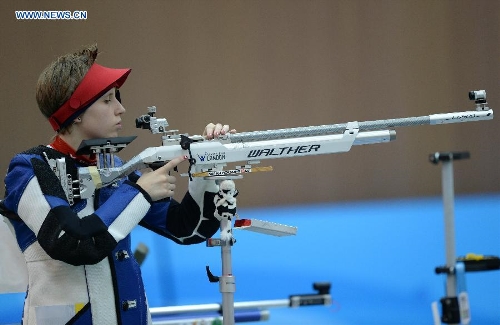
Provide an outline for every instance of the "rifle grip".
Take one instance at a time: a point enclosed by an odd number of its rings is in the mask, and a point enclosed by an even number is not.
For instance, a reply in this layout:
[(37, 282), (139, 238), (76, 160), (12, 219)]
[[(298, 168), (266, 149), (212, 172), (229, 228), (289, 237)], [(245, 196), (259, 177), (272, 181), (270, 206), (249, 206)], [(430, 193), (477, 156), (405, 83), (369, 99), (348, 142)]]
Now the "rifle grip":
[(166, 164), (166, 162), (160, 161), (156, 162), (154, 162), (150, 164), (148, 164), (148, 167), (152, 169), (152, 170), (156, 170), (162, 167)]
[[(167, 162), (159, 161), (158, 162), (154, 162), (148, 165), (152, 170), (156, 170), (164, 166)], [(178, 169), (176, 165), (173, 170), (177, 172), (178, 172)]]

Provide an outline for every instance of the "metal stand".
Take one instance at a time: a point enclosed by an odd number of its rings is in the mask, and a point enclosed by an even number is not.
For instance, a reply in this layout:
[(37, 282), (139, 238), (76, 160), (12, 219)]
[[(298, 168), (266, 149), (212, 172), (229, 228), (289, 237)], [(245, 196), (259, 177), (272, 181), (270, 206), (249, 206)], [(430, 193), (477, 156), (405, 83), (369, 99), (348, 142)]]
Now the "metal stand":
[[(235, 241), (232, 236), (230, 238), (222, 239), (207, 239), (207, 247), (220, 246), (221, 248), (222, 270), (222, 276), (218, 277), (212, 274), (208, 266), (206, 268), (208, 278), (210, 282), (219, 282), (219, 289), (222, 295), (222, 305), (223, 325), (231, 325), (235, 323), (234, 306), (235, 278), (232, 273), (232, 266), (231, 247)], [(221, 234), (224, 232), (228, 232), (232, 234), (232, 225), (230, 219), (224, 218), (226, 219), (221, 220)]]
[[(469, 324), (470, 318), (470, 314), (467, 295), (465, 288), (464, 273), (465, 271), (463, 263), (456, 264), (455, 232), (454, 207), (454, 187), (453, 164), (454, 160), (466, 159), (470, 157), (469, 152), (437, 152), (429, 156), (430, 161), (435, 164), (442, 162), (442, 191), (444, 210), (445, 242), (446, 252), (446, 266), (436, 268), (436, 273), (446, 273), (446, 296), (440, 300), (442, 311), (441, 320), (436, 316), (437, 303), (433, 303), (434, 322), (437, 324), (445, 323), (452, 324)], [(457, 297), (457, 287), (460, 291)]]
[[(223, 325), (231, 325), (235, 324), (234, 304), (235, 278), (232, 272), (232, 268), (231, 247), (236, 241), (233, 236), (232, 220), (236, 217), (236, 197), (238, 193), (232, 179), (242, 178), (240, 177), (208, 177), (205, 179), (217, 179), (219, 181), (219, 193), (215, 196), (214, 201), (216, 208), (215, 215), (220, 221), (220, 239), (215, 239), (211, 238), (207, 240), (207, 247), (221, 246), (222, 272), (222, 277), (214, 276), (210, 271), (209, 266), (205, 267), (210, 282), (219, 282), (219, 288), (222, 295), (222, 305)], [(296, 228), (269, 222), (263, 222), (248, 220), (242, 220), (238, 224), (239, 229), (246, 229), (250, 230), (278, 236), (291, 235), (296, 233)]]
[(234, 306), (235, 278), (232, 273), (232, 266), (231, 247), (236, 242), (232, 234), (232, 219), (236, 217), (236, 197), (238, 193), (232, 180), (235, 177), (219, 177), (211, 178), (207, 177), (206, 179), (216, 179), (219, 185), (219, 191), (214, 198), (214, 202), (216, 206), (216, 210), (214, 214), (220, 221), (220, 239), (207, 239), (207, 247), (221, 246), (222, 272), (222, 276), (214, 276), (210, 271), (209, 266), (206, 266), (206, 271), (210, 282), (219, 282), (219, 289), (222, 295), (222, 303), (223, 325), (231, 325), (235, 323)]
[(434, 271), (438, 274), (446, 274), (446, 296), (440, 300), (442, 313), (440, 318), (438, 309), (437, 302), (432, 303), (432, 309), (434, 321), (434, 325), (439, 325), (442, 323), (466, 325), (470, 324), (471, 316), (465, 276), (466, 272), (488, 271), (500, 269), (500, 257), (489, 255), (468, 254), (463, 257), (456, 257), (455, 246), (454, 202), (453, 161), (455, 160), (466, 159), (470, 157), (469, 152), (449, 152), (441, 153), (437, 152), (429, 156), (431, 162), (435, 164), (442, 162), (442, 185), (445, 223), (446, 265), (437, 267)]

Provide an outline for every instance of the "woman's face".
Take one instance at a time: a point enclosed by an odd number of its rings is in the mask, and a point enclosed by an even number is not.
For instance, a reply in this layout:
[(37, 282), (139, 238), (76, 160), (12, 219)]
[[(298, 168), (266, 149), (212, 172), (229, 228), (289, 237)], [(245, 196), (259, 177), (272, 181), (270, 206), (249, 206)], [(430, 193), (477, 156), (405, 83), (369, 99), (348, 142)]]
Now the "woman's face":
[(125, 109), (117, 99), (116, 96), (116, 89), (112, 88), (91, 105), (80, 117), (79, 130), (83, 138), (84, 139), (107, 138), (112, 137), (116, 137), (122, 128), (121, 119), (121, 115), (125, 113)]

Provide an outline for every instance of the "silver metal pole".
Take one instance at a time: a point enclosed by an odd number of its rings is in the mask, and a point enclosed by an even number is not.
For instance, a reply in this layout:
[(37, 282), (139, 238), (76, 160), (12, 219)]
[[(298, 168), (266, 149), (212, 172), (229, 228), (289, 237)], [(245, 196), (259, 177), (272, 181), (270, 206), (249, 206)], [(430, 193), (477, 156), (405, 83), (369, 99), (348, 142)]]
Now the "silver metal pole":
[(442, 321), (448, 324), (454, 324), (456, 325), (461, 323), (461, 316), (460, 303), (457, 296), (456, 254), (455, 239), (455, 226), (454, 203), (454, 181), (453, 160), (468, 159), (470, 156), (469, 152), (445, 152), (441, 153), (437, 152), (429, 156), (431, 162), (435, 164), (442, 162), (442, 191), (444, 215), (445, 248), (446, 262), (446, 266), (436, 268), (436, 273), (446, 273), (446, 297), (441, 299), (442, 307)]
[[(232, 273), (232, 269), (231, 244), (230, 240), (223, 242), (221, 247), (222, 263), (222, 275), (219, 282), (220, 290), (222, 294), (222, 307), (223, 325), (234, 325), (235, 321), (234, 310), (234, 301), (235, 283), (235, 279)], [(228, 222), (231, 223), (230, 219)]]
[[(455, 234), (454, 199), (454, 188), (453, 165), (453, 158), (447, 161), (443, 161), (442, 168), (442, 186), (444, 210), (445, 241), (446, 253), (446, 265), (450, 270), (454, 270), (456, 259)], [(447, 272), (446, 293), (448, 297), (456, 297), (456, 277), (455, 272)]]
[[(221, 308), (221, 304), (217, 303), (212, 303), (208, 304), (188, 305), (181, 306), (177, 306), (155, 307), (150, 308), (150, 312), (152, 316), (162, 316), (174, 314), (191, 313), (216, 312), (220, 312)], [(257, 309), (279, 307), (290, 307), (290, 299), (276, 299), (274, 300), (246, 301), (240, 302), (234, 302), (234, 309), (237, 310), (246, 309), (250, 309), (254, 308)]]

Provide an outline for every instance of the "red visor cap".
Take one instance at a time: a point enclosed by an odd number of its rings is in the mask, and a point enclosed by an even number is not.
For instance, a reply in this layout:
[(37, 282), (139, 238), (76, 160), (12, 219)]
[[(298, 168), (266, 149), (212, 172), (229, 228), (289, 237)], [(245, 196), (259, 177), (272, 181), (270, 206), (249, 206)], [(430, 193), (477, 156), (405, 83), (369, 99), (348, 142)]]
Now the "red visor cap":
[(54, 130), (57, 131), (67, 124), (68, 120), (77, 115), (79, 111), (83, 111), (85, 109), (107, 91), (114, 87), (121, 87), (126, 80), (132, 69), (115, 69), (104, 67), (94, 62), (71, 96), (55, 113), (50, 116), (49, 121)]

